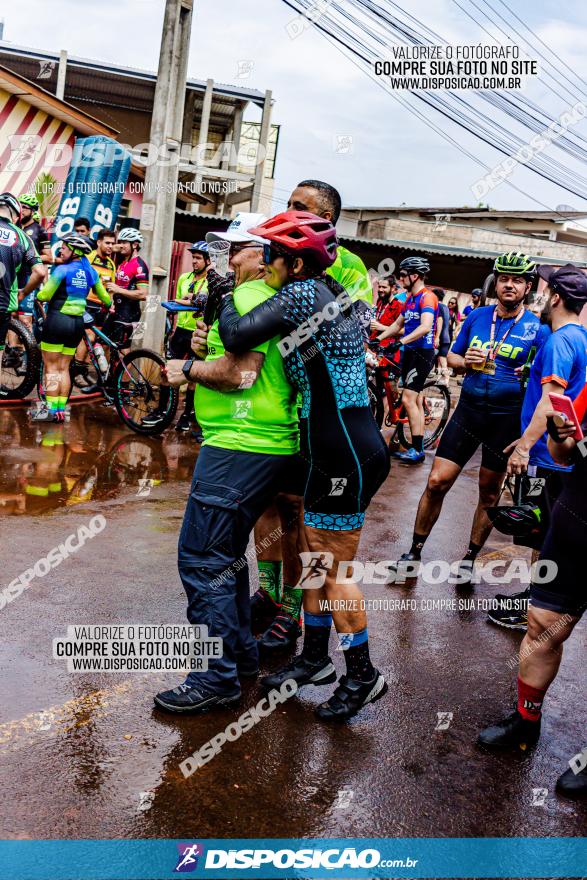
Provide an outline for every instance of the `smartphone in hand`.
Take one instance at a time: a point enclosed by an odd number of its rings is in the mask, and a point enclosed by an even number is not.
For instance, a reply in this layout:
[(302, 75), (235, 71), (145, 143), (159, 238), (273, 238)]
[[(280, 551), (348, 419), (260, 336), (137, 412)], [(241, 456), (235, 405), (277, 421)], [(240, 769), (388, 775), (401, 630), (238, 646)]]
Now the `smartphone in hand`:
[(565, 416), (567, 419), (575, 424), (576, 428), (573, 438), (577, 441), (583, 440), (584, 436), (580, 425), (580, 421), (574, 409), (573, 401), (567, 396), (554, 393), (549, 393), (549, 398), (553, 408), (557, 412)]

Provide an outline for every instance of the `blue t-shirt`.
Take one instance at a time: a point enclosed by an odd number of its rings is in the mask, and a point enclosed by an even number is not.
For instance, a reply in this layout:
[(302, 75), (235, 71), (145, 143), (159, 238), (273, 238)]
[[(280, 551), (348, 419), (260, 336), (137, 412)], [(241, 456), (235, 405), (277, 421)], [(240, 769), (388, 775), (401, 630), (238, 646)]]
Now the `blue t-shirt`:
[[(504, 342), (500, 344), (496, 353), (495, 362), (496, 369), (493, 375), (471, 370), (466, 373), (462, 388), (462, 396), (474, 403), (480, 402), (487, 406), (508, 411), (521, 405), (522, 397), (520, 381), (514, 370), (526, 363), (530, 350), (535, 343), (540, 325), (539, 319), (527, 309), (514, 327), (515, 318), (496, 318), (494, 345), (498, 345), (507, 330), (511, 328)], [(490, 348), (491, 327), (495, 305), (476, 308), (464, 321), (460, 332), (451, 351), (463, 357), (470, 347), (486, 351)]]
[[(571, 398), (574, 402), (585, 386), (587, 379), (587, 329), (581, 325), (569, 324), (551, 333), (539, 349), (531, 369), (522, 410), (522, 431), (525, 431), (542, 396), (542, 385), (548, 382), (555, 382), (561, 386), (558, 392)], [(530, 450), (530, 465), (565, 471), (569, 469), (555, 463), (547, 449), (547, 434), (545, 433)]]
[(463, 317), (466, 318), (474, 310), (473, 305), (469, 304), (464, 308), (463, 313)]

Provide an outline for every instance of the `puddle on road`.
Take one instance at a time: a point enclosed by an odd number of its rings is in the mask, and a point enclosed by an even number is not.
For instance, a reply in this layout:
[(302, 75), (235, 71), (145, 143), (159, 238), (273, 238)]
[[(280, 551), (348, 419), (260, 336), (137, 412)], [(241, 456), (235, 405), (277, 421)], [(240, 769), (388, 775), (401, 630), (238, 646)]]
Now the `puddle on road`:
[(37, 515), (63, 507), (90, 501), (113, 499), (126, 488), (134, 488), (146, 496), (154, 486), (164, 482), (190, 480), (199, 446), (191, 438), (169, 430), (159, 438), (140, 437), (112, 420), (109, 412), (100, 413), (97, 404), (72, 407), (70, 422), (63, 425), (32, 423), (27, 412), (22, 410), (0, 410), (0, 516)]

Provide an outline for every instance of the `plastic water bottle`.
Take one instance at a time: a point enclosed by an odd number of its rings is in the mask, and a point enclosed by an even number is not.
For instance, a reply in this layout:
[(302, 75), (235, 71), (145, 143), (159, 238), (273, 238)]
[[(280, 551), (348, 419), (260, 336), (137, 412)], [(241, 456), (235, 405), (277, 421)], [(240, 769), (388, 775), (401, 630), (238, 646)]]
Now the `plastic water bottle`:
[(104, 351), (103, 347), (97, 342), (94, 346), (94, 353), (96, 357), (99, 368), (104, 378), (108, 375), (109, 364)]

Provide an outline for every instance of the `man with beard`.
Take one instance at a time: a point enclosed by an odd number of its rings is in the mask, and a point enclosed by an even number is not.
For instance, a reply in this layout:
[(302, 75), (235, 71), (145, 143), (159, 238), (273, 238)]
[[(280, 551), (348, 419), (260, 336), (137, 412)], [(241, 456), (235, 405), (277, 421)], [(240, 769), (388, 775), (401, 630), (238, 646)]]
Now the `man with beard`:
[(411, 549), (400, 558), (404, 562), (420, 561), (422, 549), (440, 514), (445, 497), (478, 448), (482, 445), (482, 455), (479, 473), (479, 499), (473, 520), (470, 543), (461, 567), (461, 584), (493, 528), (486, 512), (499, 498), (506, 473), (508, 455), (504, 452), (519, 435), (522, 398), (520, 383), (516, 370), (526, 362), (539, 328), (539, 320), (524, 307), (535, 276), (535, 264), (522, 253), (508, 253), (497, 258), (494, 265), (495, 285), (497, 304), (476, 308), (466, 320), (448, 358), (448, 366), (465, 375), (460, 400), (442, 435), (430, 475), (418, 507)]
[[(506, 451), (512, 450), (508, 463), (509, 475), (528, 475), (530, 491), (528, 501), (533, 502), (536, 513), (539, 542), (531, 546), (539, 550), (548, 524), (549, 515), (561, 490), (564, 476), (570, 469), (566, 466), (555, 462), (547, 446), (547, 412), (552, 409), (549, 393), (565, 394), (574, 402), (584, 390), (587, 376), (587, 329), (581, 324), (579, 316), (587, 300), (587, 276), (576, 266), (568, 264), (560, 268), (544, 266), (538, 269), (538, 274), (547, 282), (549, 295), (543, 314), (544, 319), (553, 331), (538, 350), (531, 369), (521, 415), (522, 437), (511, 444)], [(499, 607), (489, 612), (488, 617), (492, 622), (507, 628), (527, 629), (529, 589), (510, 596), (498, 595)]]
[[(259, 646), (264, 653), (292, 649), (302, 632), (301, 627), (302, 588), (282, 580), (282, 556), (280, 542), (268, 541), (269, 535), (277, 533), (283, 522), (295, 523), (301, 514), (302, 502), (301, 497), (280, 493), (255, 525), (255, 542), (258, 549), (259, 587), (251, 599), (253, 630), (260, 633)], [(339, 244), (337, 248), (335, 262), (325, 272), (343, 286), (353, 303), (353, 309), (362, 326), (364, 341), (367, 341), (373, 314), (373, 293), (368, 272), (360, 257)], [(341, 211), (342, 203), (340, 193), (328, 182), (306, 178), (296, 185), (288, 200), (287, 210), (306, 211), (328, 220), (336, 227)]]

